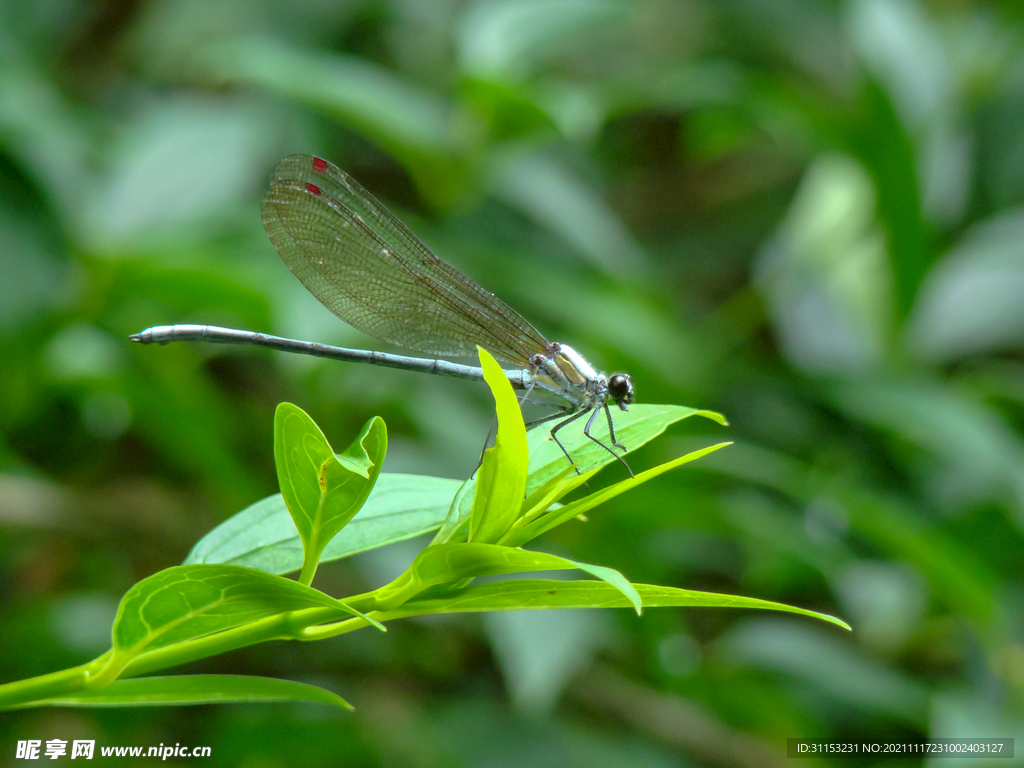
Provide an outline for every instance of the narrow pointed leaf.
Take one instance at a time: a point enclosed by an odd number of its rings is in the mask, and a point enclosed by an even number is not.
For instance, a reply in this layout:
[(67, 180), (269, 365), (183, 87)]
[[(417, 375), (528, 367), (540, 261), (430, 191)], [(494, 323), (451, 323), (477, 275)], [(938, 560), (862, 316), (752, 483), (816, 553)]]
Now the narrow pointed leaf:
[[(724, 426), (727, 422), (723, 416), (715, 412), (674, 405), (633, 404), (627, 412), (618, 411), (614, 414), (616, 434), (620, 441), (632, 452), (659, 435), (670, 425), (692, 416), (701, 416)], [(565, 456), (550, 437), (550, 425), (544, 424), (528, 431), (529, 465), (526, 493), (530, 495), (565, 470), (568, 463)], [(581, 474), (586, 475), (618, 461), (612, 455), (584, 435), (582, 422), (571, 425), (559, 432), (559, 438), (568, 450)], [(471, 509), (470, 496), (460, 504), (458, 520), (446, 525), (445, 529), (456, 529), (462, 520), (468, 519)], [(602, 431), (603, 420), (597, 419), (594, 429), (595, 435), (607, 441)]]
[(522, 528), (512, 532), (505, 543), (509, 546), (520, 546), (547, 531), (582, 514), (614, 497), (674, 468), (732, 444), (727, 442), (697, 450), (640, 473), (633, 477), (599, 490), (536, 519)]
[(460, 543), (429, 547), (417, 557), (411, 568), (412, 582), (411, 588), (420, 592), (429, 587), (472, 577), (536, 571), (583, 569), (608, 583), (623, 594), (639, 610), (641, 601), (627, 581), (614, 569), (579, 563), (550, 554), (490, 544)]
[(492, 543), (501, 538), (520, 514), (526, 487), (528, 462), (528, 448), (526, 431), (519, 404), (508, 378), (495, 360), (485, 349), (477, 347), (486, 382), (490, 388), (495, 400), (498, 426), (494, 446), (486, 451), (478, 474), (468, 537), (471, 542)]
[(523, 504), (523, 517), (532, 517), (547, 509), (550, 505), (575, 488), (587, 481), (593, 474), (578, 475), (572, 466), (567, 465), (563, 471), (553, 477), (549, 481), (532, 492)]
[(25, 707), (49, 706), (82, 707), (184, 706), (202, 704), (231, 703), (304, 702), (328, 704), (351, 710), (352, 706), (342, 698), (322, 688), (299, 682), (252, 676), (228, 675), (182, 675), (118, 680), (101, 689), (81, 691), (71, 695), (33, 702)]
[[(634, 404), (625, 412), (617, 411), (613, 414), (617, 439), (630, 451), (634, 451), (662, 433), (670, 425), (692, 416), (701, 416), (722, 425), (727, 423), (723, 416), (715, 412), (674, 405)], [(530, 468), (529, 493), (563, 470), (566, 462), (565, 456), (552, 439), (548, 425), (541, 425), (529, 432)], [(572, 457), (580, 473), (584, 474), (617, 462), (614, 457), (583, 434), (583, 419), (559, 432), (559, 437)], [(601, 417), (594, 423), (593, 434), (607, 443), (606, 425)]]
[[(534, 579), (516, 579), (471, 585), (441, 597), (410, 601), (393, 611), (389, 611), (384, 618), (388, 621), (408, 616), (464, 612), (580, 608), (630, 608), (634, 605), (619, 589), (600, 581), (569, 581)], [(852, 629), (846, 622), (830, 615), (771, 601), (732, 595), (696, 591), (653, 585), (633, 584), (645, 608), (685, 607), (741, 608), (779, 611), (802, 615), (826, 621), (848, 630)]]

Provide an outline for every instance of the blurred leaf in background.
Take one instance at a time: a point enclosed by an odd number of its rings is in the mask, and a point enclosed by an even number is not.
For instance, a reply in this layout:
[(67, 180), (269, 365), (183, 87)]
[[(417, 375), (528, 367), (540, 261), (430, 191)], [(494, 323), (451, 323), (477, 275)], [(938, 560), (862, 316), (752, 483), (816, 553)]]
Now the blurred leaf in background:
[[(270, 447), (275, 404), (294, 400), (331, 434), (353, 434), (374, 414), (389, 423), (388, 471), (464, 478), (474, 467), (491, 416), (485, 388), (391, 371), (212, 346), (132, 347), (126, 335), (156, 323), (207, 322), (379, 349), (330, 315), (289, 275), (261, 230), (258, 201), (273, 162), (292, 151), (327, 156), (397, 212), (434, 250), (604, 370), (630, 370), (641, 402), (686, 404), (727, 413), (730, 430), (687, 420), (630, 460), (640, 470), (723, 438), (738, 445), (655, 481), (543, 541), (556, 554), (618, 568), (638, 581), (745, 594), (845, 615), (856, 628), (852, 636), (793, 618), (697, 610), (587, 616), (448, 618), (313, 646), (265, 645), (191, 671), (289, 676), (341, 690), (359, 707), (351, 716), (284, 706), (130, 713), (26, 711), (2, 719), (5, 745), (34, 732), (120, 743), (211, 743), (224, 763), (328, 762), (480, 765), (512, 753), (521, 765), (781, 765), (786, 738), (1024, 737), (1024, 158), (1024, 15), (1017, 4), (899, 0), (679, 2), (609, 0), (371, 1), (312, 3), (152, 0), (130, 3), (0, 2), (0, 549), (4, 681), (75, 664), (110, 644), (89, 627), (107, 626), (118, 596), (137, 580), (177, 562), (216, 523), (276, 489)], [(324, 589), (351, 592), (399, 570), (408, 553), (380, 550), (323, 567)]]

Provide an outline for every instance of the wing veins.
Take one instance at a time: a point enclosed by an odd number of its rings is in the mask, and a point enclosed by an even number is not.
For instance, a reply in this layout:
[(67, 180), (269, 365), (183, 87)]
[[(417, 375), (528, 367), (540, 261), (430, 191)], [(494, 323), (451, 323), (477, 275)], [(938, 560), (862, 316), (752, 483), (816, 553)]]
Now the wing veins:
[[(396, 218), (374, 200), (351, 179), (333, 166), (327, 166), (334, 174), (312, 173), (312, 157), (304, 165), (301, 158), (287, 158), (275, 169), (274, 182), (264, 201), (264, 223), (282, 257), (316, 298), (341, 319), (370, 334), (407, 348), (455, 356), (474, 352), (469, 343), (478, 340), (500, 358), (520, 366), (528, 364), (529, 357), (547, 346), (542, 336), (517, 313), (466, 276), (438, 258)], [(385, 259), (405, 272), (407, 279), (431, 289), (412, 293), (400, 302), (394, 293), (401, 285), (389, 286), (381, 279), (380, 262)], [(357, 206), (351, 206), (334, 196), (332, 185), (320, 186), (315, 196), (307, 185), (325, 176), (354, 196)], [(412, 258), (371, 227), (358, 211), (359, 206), (380, 220), (385, 232), (415, 252)], [(358, 295), (374, 287), (383, 290), (388, 303), (399, 308), (401, 317), (392, 317), (380, 312), (381, 301)], [(402, 325), (412, 325), (419, 319), (412, 343), (397, 337)], [(358, 281), (354, 287), (343, 284), (342, 274), (355, 274)], [(348, 224), (343, 230), (335, 225), (327, 211)], [(529, 338), (536, 349), (524, 348), (523, 337)], [(449, 317), (460, 318), (454, 326)], [(329, 267), (322, 268), (326, 257)], [(324, 235), (334, 236), (325, 242)]]

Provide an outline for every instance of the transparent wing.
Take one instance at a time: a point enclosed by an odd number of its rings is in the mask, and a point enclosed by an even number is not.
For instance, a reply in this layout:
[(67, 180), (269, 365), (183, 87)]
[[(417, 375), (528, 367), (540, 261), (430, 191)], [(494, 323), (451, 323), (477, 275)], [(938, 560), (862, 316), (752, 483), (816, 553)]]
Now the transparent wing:
[(346, 173), (324, 160), (310, 155), (292, 155), (277, 163), (261, 210), (265, 229), (281, 257), (308, 290), (335, 315), (368, 335), (410, 350), (442, 357), (475, 356), (477, 343), (501, 361), (526, 368), (532, 355), (544, 352), (548, 344), (541, 334), (517, 312), (453, 267), (436, 257), (411, 231)]

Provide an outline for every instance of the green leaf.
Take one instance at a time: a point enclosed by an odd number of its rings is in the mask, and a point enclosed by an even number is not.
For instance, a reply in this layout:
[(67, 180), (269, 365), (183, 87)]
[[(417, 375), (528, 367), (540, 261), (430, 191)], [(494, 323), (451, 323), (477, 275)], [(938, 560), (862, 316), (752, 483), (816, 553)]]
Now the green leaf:
[(403, 590), (415, 595), (430, 587), (471, 577), (535, 571), (582, 569), (605, 581), (628, 598), (639, 612), (641, 606), (639, 597), (628, 582), (614, 569), (580, 563), (546, 553), (489, 544), (467, 543), (458, 543), (432, 546), (421, 552), (411, 567), (411, 581)]
[(591, 574), (615, 589), (629, 600), (638, 615), (642, 614), (642, 601), (634, 586), (618, 571), (609, 567), (589, 564), (573, 561), (579, 569)]
[[(629, 451), (634, 451), (662, 433), (670, 425), (692, 416), (701, 416), (724, 426), (727, 422), (723, 416), (715, 412), (674, 405), (632, 404), (626, 412), (616, 410), (613, 414), (616, 435), (620, 443), (626, 445)], [(529, 432), (530, 468), (527, 492), (531, 492), (562, 472), (566, 464), (565, 456), (551, 438), (549, 425), (541, 425)], [(585, 474), (617, 462), (614, 457), (583, 434), (584, 418), (558, 432), (559, 438), (572, 457), (580, 473)], [(592, 431), (595, 436), (607, 443), (607, 426), (605, 420), (599, 416)]]
[(504, 371), (487, 351), (478, 346), (479, 356), (485, 379), (495, 399), (498, 426), (494, 446), (486, 451), (478, 474), (470, 523), (469, 541), (482, 543), (493, 543), (502, 537), (519, 515), (525, 493), (528, 463), (528, 448), (526, 431), (518, 400)]
[[(424, 534), (437, 529), (442, 523), (453, 498), (460, 485), (458, 480), (417, 475), (381, 473), (367, 501), (345, 528), (327, 544), (320, 556), (320, 562), (335, 560)], [(214, 528), (193, 547), (183, 564), (214, 563), (241, 565), (275, 574), (285, 574), (302, 568), (303, 554), (301, 539), (280, 494), (274, 494), (246, 508)]]
[(336, 456), (321, 431), (308, 415), (291, 403), (280, 403), (275, 414), (275, 459), (282, 496), (303, 542), (304, 554), (303, 581), (308, 583), (321, 553), (327, 544), (357, 513), (371, 492), (385, 455), (387, 443), (386, 431), (383, 421), (378, 417), (369, 420), (359, 435), (343, 454)]
[[(702, 416), (723, 425), (727, 423), (723, 416), (715, 412), (674, 405), (633, 404), (627, 412), (616, 411), (614, 415), (616, 435), (630, 451), (635, 450), (659, 435), (669, 426), (678, 421), (694, 416)], [(544, 424), (528, 431), (529, 467), (526, 492), (530, 496), (564, 472), (570, 465), (550, 435), (550, 425)], [(581, 476), (573, 475), (566, 487), (565, 492), (580, 484), (594, 473), (610, 463), (618, 463), (614, 457), (583, 434), (584, 419), (559, 431), (559, 438), (573, 458)], [(435, 541), (457, 541), (456, 533), (471, 515), (470, 493), (477, 481), (472, 479), (460, 503), (457, 516), (450, 515)], [(608, 437), (601, 434), (602, 418), (595, 422), (594, 434), (603, 439)]]
[[(468, 525), (472, 506), (464, 503), (467, 498), (471, 499), (476, 486), (476, 475), (474, 474), (460, 485), (456, 493), (452, 498), (443, 524), (432, 541), (432, 545), (446, 543), (459, 540), (463, 541), (468, 538)], [(463, 515), (462, 510), (467, 510), (467, 514)]]
[(340, 615), (363, 615), (341, 601), (295, 581), (246, 568), (228, 565), (189, 565), (167, 568), (137, 583), (122, 598), (113, 626), (113, 656), (103, 675), (113, 676), (134, 658), (145, 652), (229, 629), (257, 620), (282, 613), (309, 608), (331, 608)]
[[(570, 581), (531, 579), (515, 579), (469, 586), (441, 597), (410, 601), (385, 616), (388, 621), (409, 616), (464, 612), (580, 608), (633, 608), (632, 602), (613, 586), (599, 581)], [(644, 584), (633, 584), (644, 608), (669, 607), (705, 607), (773, 610), (803, 615), (829, 622), (848, 630), (852, 628), (845, 622), (830, 615), (766, 600)]]
[(535, 516), (544, 512), (554, 503), (572, 490), (586, 482), (593, 475), (593, 471), (585, 475), (577, 474), (571, 465), (567, 465), (563, 471), (535, 490), (524, 501), (522, 506), (523, 510), (522, 518), (527, 522)]
[(559, 508), (510, 533), (507, 540), (501, 543), (511, 546), (519, 546), (549, 530), (562, 524), (617, 496), (674, 468), (697, 459), (732, 444), (725, 442), (695, 451), (640, 473), (633, 477), (599, 490)]
[(218, 703), (306, 702), (327, 704), (352, 710), (351, 705), (339, 696), (322, 688), (299, 682), (252, 676), (228, 675), (182, 675), (118, 680), (101, 689), (80, 691), (71, 695), (31, 702), (23, 707), (52, 706), (78, 707), (177, 706)]

